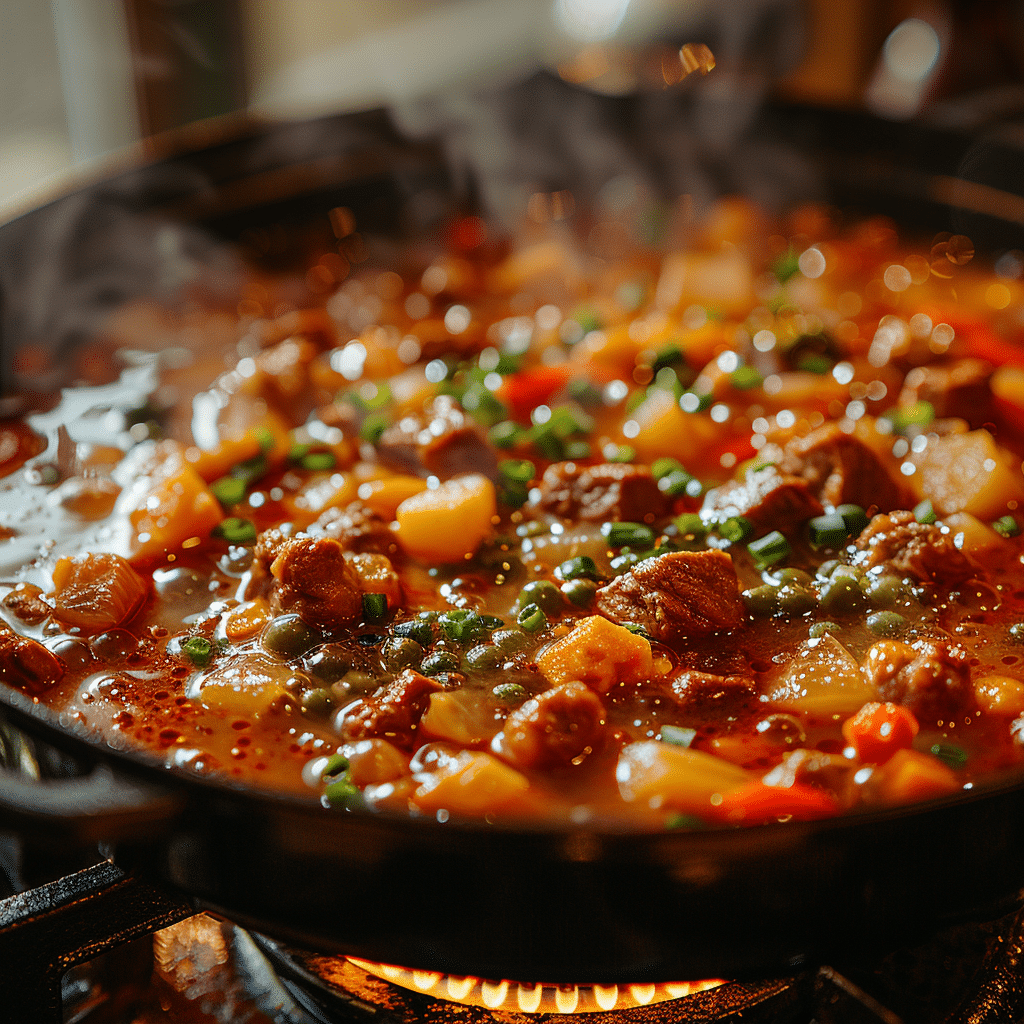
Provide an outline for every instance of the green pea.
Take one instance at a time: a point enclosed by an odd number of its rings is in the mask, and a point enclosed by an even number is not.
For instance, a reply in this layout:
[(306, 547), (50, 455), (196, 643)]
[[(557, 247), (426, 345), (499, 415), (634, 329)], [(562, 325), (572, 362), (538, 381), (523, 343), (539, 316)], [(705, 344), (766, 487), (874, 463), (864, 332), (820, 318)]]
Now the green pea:
[(889, 637), (897, 635), (907, 627), (906, 619), (898, 613), (888, 610), (871, 613), (867, 618), (866, 623), (869, 629), (877, 635)]
[(404, 668), (418, 664), (423, 658), (425, 654), (424, 647), (418, 642), (410, 637), (396, 636), (386, 640), (381, 650), (381, 657), (386, 667), (391, 671), (397, 672)]
[(578, 607), (588, 607), (595, 598), (598, 588), (597, 583), (592, 580), (581, 578), (577, 578), (564, 583), (561, 589), (562, 594), (571, 602)]
[(438, 619), (438, 623), (446, 637), (460, 643), (471, 643), (485, 638), (489, 631), (487, 626), (478, 613), (467, 609), (455, 609), (441, 614)]
[(269, 652), (285, 658), (297, 657), (303, 654), (313, 646), (318, 638), (312, 629), (296, 614), (286, 614), (272, 619), (265, 628), (261, 640), (262, 646)]
[(827, 633), (836, 634), (841, 628), (839, 624), (830, 620), (817, 622), (812, 625), (809, 630), (809, 636), (813, 639), (819, 639)]
[(555, 615), (564, 610), (564, 600), (560, 591), (552, 582), (545, 580), (537, 580), (527, 583), (522, 589), (518, 599), (520, 607), (524, 608), (530, 604), (535, 604), (545, 613)]
[(522, 652), (531, 647), (534, 641), (525, 633), (518, 629), (505, 629), (495, 631), (492, 636), (492, 641), (497, 649), (507, 656)]
[(412, 639), (425, 648), (433, 641), (433, 632), (429, 621), (420, 618), (393, 624), (391, 631), (395, 636)]
[(339, 703), (344, 703), (361, 694), (370, 693), (377, 689), (379, 683), (378, 679), (368, 673), (356, 670), (350, 670), (340, 679), (333, 683), (330, 689), (335, 701)]
[(888, 608), (900, 603), (905, 603), (913, 597), (913, 592), (905, 581), (894, 575), (871, 576), (864, 587), (864, 593), (873, 607)]
[(446, 650), (438, 650), (429, 654), (422, 660), (420, 669), (423, 674), (429, 676), (434, 676), (444, 673), (458, 671), (460, 667), (460, 660), (453, 653)]
[(778, 589), (777, 598), (779, 609), (787, 615), (801, 615), (813, 609), (817, 603), (813, 592), (805, 587), (787, 585)]
[(819, 592), (819, 600), (822, 607), (828, 610), (841, 612), (856, 609), (863, 601), (863, 595), (855, 577), (843, 574), (834, 573), (832, 577), (822, 586)]
[(495, 686), (492, 691), (493, 695), (500, 701), (505, 704), (512, 705), (516, 705), (520, 704), (528, 698), (528, 691), (521, 685), (517, 683), (503, 683)]
[(491, 644), (480, 644), (467, 651), (464, 660), (468, 668), (476, 670), (484, 670), (496, 668), (504, 662), (504, 657), (499, 649)]
[(352, 657), (342, 644), (323, 644), (308, 654), (303, 662), (304, 669), (318, 679), (328, 682), (332, 682), (343, 677), (352, 667)]
[(775, 570), (766, 570), (762, 575), (763, 582), (780, 586), (790, 585), (807, 586), (813, 583), (813, 579), (809, 573), (794, 567), (785, 567)]
[(779, 609), (779, 602), (778, 598), (779, 588), (765, 584), (742, 592), (742, 598), (747, 609), (752, 614), (759, 617), (768, 617), (775, 614)]
[(308, 715), (317, 716), (325, 716), (334, 705), (333, 694), (328, 688), (316, 688), (305, 693), (302, 698), (302, 711)]

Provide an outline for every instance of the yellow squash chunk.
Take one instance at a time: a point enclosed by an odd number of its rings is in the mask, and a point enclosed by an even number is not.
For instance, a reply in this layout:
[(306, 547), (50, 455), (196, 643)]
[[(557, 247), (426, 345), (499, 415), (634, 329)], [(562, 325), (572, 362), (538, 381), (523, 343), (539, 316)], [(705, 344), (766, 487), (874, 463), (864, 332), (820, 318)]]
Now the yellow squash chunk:
[(137, 507), (128, 514), (133, 531), (131, 543), (133, 557), (137, 559), (162, 556), (169, 552), (176, 552), (195, 537), (204, 542), (222, 519), (221, 506), (193, 467), (187, 464), (178, 446), (166, 446), (162, 450), (163, 459), (149, 478), (147, 485), (139, 494)]
[(433, 813), (443, 809), (457, 814), (478, 815), (498, 809), (525, 794), (529, 788), (529, 783), (525, 776), (488, 753), (461, 751), (453, 757), (444, 759), (438, 770), (430, 773), (419, 773), (415, 777), (419, 784), (413, 795), (413, 801), (422, 812)]
[(650, 644), (648, 640), (601, 616), (592, 616), (578, 622), (572, 631), (546, 648), (536, 662), (547, 679), (555, 686), (570, 682), (581, 682), (597, 693), (606, 693), (615, 685), (636, 683), (650, 678), (653, 673), (653, 660)]
[(988, 674), (974, 680), (973, 688), (977, 705), (984, 713), (1014, 717), (1024, 713), (1024, 681), (1001, 674)]
[(877, 699), (877, 690), (865, 677), (853, 656), (831, 635), (827, 634), (819, 639), (812, 639), (802, 645), (780, 679), (767, 691), (767, 700), (785, 709), (820, 716), (849, 716), (859, 710), (863, 704)]
[(871, 777), (869, 784), (871, 796), (880, 802), (887, 804), (905, 804), (952, 794), (960, 790), (960, 782), (951, 768), (937, 758), (910, 748), (905, 748), (897, 751), (885, 764), (877, 768)]
[(654, 740), (647, 740), (626, 745), (620, 753), (615, 775), (624, 801), (644, 803), (654, 809), (665, 807), (695, 814), (706, 814), (712, 809), (714, 796), (740, 789), (755, 779), (753, 775), (726, 760), (704, 752), (676, 746)]
[(997, 519), (1010, 511), (1010, 502), (1024, 503), (1024, 478), (1018, 461), (997, 443), (987, 430), (979, 429), (965, 433), (929, 438), (925, 449), (912, 458), (918, 469), (910, 481), (922, 496), (930, 499), (938, 515), (967, 512), (986, 522)]
[(407, 499), (427, 489), (427, 483), (423, 478), (406, 475), (396, 475), (360, 484), (358, 491), (358, 499), (370, 509), (388, 520), (394, 520), (398, 507)]
[(1006, 540), (988, 525), (969, 513), (961, 512), (944, 517), (943, 524), (949, 528), (957, 548), (974, 557), (982, 557), (1006, 545)]
[(246, 639), (258, 633), (270, 618), (270, 610), (266, 601), (262, 598), (257, 598), (251, 601), (245, 602), (232, 609), (226, 617), (224, 627), (227, 638), (232, 641), (238, 641)]
[(430, 694), (428, 707), (420, 719), (420, 732), (465, 746), (476, 746), (489, 742), (498, 730), (499, 722), (495, 721), (493, 711), (482, 706), (473, 691), (437, 691)]
[(398, 506), (396, 535), (401, 546), (409, 555), (431, 562), (458, 562), (473, 554), (481, 543), (493, 531), (492, 519), (496, 514), (496, 497), (493, 483), (481, 474), (469, 474), (446, 481), (437, 487), (409, 497)]
[(714, 423), (705, 413), (689, 413), (682, 410), (671, 392), (655, 388), (649, 397), (634, 410), (629, 418), (637, 424), (639, 431), (635, 436), (624, 437), (623, 442), (632, 446), (642, 461), (651, 462), (665, 456), (675, 457), (684, 464), (691, 464), (704, 458), (708, 447), (717, 440), (725, 436), (724, 428)]

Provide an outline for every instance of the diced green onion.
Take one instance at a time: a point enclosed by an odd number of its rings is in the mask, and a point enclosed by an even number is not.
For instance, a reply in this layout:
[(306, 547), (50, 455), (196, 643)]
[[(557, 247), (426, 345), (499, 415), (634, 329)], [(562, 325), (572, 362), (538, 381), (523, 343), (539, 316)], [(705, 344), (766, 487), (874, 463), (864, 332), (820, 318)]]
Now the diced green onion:
[(1017, 536), (1021, 533), (1021, 527), (1012, 515), (1006, 515), (993, 522), (991, 527), (1004, 538), (1011, 538)]
[(706, 822), (698, 817), (693, 815), (682, 813), (674, 813), (667, 820), (665, 826), (666, 830), (679, 831), (685, 830), (696, 831), (705, 830), (709, 827)]
[(649, 638), (648, 632), (644, 626), (638, 623), (626, 622), (621, 625), (631, 633), (647, 638)]
[(773, 265), (772, 269), (777, 279), (781, 284), (785, 284), (790, 278), (796, 274), (799, 269), (799, 257), (791, 247), (787, 252), (778, 258)]
[(708, 531), (708, 527), (700, 515), (694, 511), (689, 513), (682, 513), (673, 520), (674, 525), (681, 535), (686, 536), (692, 536), (698, 538), (705, 536)]
[(299, 463), (304, 456), (310, 452), (312, 446), (307, 443), (293, 442), (287, 454), (287, 459), (291, 462)]
[(243, 480), (229, 476), (224, 476), (210, 484), (210, 490), (222, 506), (228, 507), (237, 504), (245, 497), (246, 485)]
[(593, 580), (581, 577), (566, 582), (561, 589), (561, 593), (573, 604), (579, 607), (587, 607), (594, 601), (599, 585)]
[(381, 412), (372, 412), (365, 417), (360, 428), (359, 435), (362, 440), (372, 444), (377, 443), (390, 424), (387, 416)]
[(255, 428), (255, 436), (260, 450), (265, 454), (270, 452), (273, 448), (275, 444), (275, 439), (273, 434), (267, 427), (260, 425)]
[(479, 617), (486, 629), (490, 631), (503, 628), (505, 624), (503, 619), (497, 616), (482, 613)]
[(310, 471), (324, 471), (333, 469), (336, 465), (336, 458), (333, 452), (327, 451), (318, 451), (305, 453), (299, 460), (301, 467)]
[(488, 430), (488, 439), (496, 448), (507, 449), (514, 447), (527, 432), (518, 424), (513, 421), (508, 420), (497, 423)]
[(844, 545), (848, 537), (848, 528), (843, 516), (837, 513), (832, 513), (812, 518), (808, 524), (808, 533), (811, 544), (817, 547), (839, 548)]
[[(569, 396), (584, 407), (593, 408), (600, 406), (602, 402), (602, 393), (592, 382), (584, 377), (577, 377), (570, 381), (566, 389)], [(629, 446), (619, 446), (625, 449)], [(630, 458), (622, 461), (632, 461)]]
[(536, 468), (533, 462), (523, 459), (507, 459), (498, 463), (498, 473), (504, 481), (521, 484), (528, 484), (534, 477), (536, 473)]
[(842, 517), (849, 534), (858, 534), (868, 525), (869, 519), (864, 509), (855, 504), (842, 504), (836, 508), (835, 512)]
[(743, 541), (753, 533), (753, 524), (743, 516), (736, 516), (728, 519), (718, 525), (715, 530), (722, 538), (733, 543), (739, 543)]
[(247, 486), (256, 482), (267, 472), (269, 467), (265, 456), (261, 454), (232, 466), (229, 476), (241, 481)]
[(564, 448), (564, 454), (567, 459), (585, 459), (590, 458), (592, 451), (592, 447), (588, 442), (580, 440), (573, 440), (565, 443)]
[(508, 409), (489, 389), (483, 386), (470, 386), (461, 397), (461, 403), (464, 409), (472, 415), (479, 422), (485, 426), (492, 426), (500, 421), (504, 421), (508, 414)]
[(605, 459), (610, 462), (623, 463), (630, 463), (636, 460), (637, 456), (636, 450), (632, 446), (626, 445), (608, 445), (602, 452)]
[(547, 618), (543, 610), (535, 604), (531, 603), (522, 608), (517, 618), (517, 623), (520, 628), (527, 632), (537, 632), (544, 628), (547, 622)]
[(955, 770), (963, 768), (968, 759), (967, 753), (956, 744), (936, 743), (931, 746), (930, 753)]
[(686, 360), (683, 352), (679, 344), (675, 342), (669, 342), (657, 351), (654, 362), (651, 365), (652, 371), (656, 374), (663, 368), (669, 367), (675, 364), (682, 364), (685, 366)]
[(759, 387), (763, 382), (763, 377), (757, 369), (751, 366), (743, 365), (734, 370), (729, 376), (730, 382), (734, 388), (741, 390), (750, 390)]
[(909, 406), (899, 406), (888, 411), (886, 416), (893, 424), (894, 429), (899, 433), (905, 433), (910, 426), (925, 427), (932, 423), (935, 418), (935, 408), (930, 402), (920, 400)]
[(603, 327), (603, 319), (597, 311), (590, 307), (583, 306), (577, 309), (572, 315), (571, 319), (575, 320), (579, 325), (584, 335), (592, 331), (599, 330)]
[(454, 609), (443, 613), (438, 617), (438, 622), (445, 636), (450, 639), (459, 643), (469, 643), (486, 638), (489, 631), (479, 614), (469, 609)]
[(789, 542), (781, 532), (776, 530), (748, 544), (747, 550), (759, 566), (771, 565), (789, 556), (791, 549)]
[(564, 580), (569, 580), (583, 577), (595, 579), (599, 577), (595, 562), (590, 556), (581, 555), (566, 560), (559, 565), (556, 570), (557, 575)]
[(673, 472), (683, 470), (682, 464), (675, 459), (668, 457), (656, 459), (651, 466), (651, 474), (657, 481)]
[(511, 705), (517, 705), (522, 703), (528, 697), (528, 693), (524, 687), (520, 684), (512, 682), (497, 684), (492, 690), (492, 694), (503, 703)]
[(678, 403), (681, 409), (685, 412), (699, 413), (707, 410), (715, 401), (713, 394), (694, 391), (690, 390), (683, 393), (679, 398)]
[(234, 517), (230, 517), (225, 519), (213, 529), (212, 535), (235, 545), (241, 545), (254, 542), (257, 536), (257, 532), (254, 525), (250, 520)]
[(610, 547), (619, 548), (626, 546), (647, 548), (653, 545), (655, 537), (653, 530), (645, 524), (625, 522), (607, 522), (602, 525), (600, 532)]
[(362, 600), (363, 616), (366, 621), (376, 622), (384, 618), (387, 612), (388, 604), (386, 595), (381, 593), (363, 593)]
[(331, 755), (321, 773), (321, 778), (334, 778), (349, 768), (349, 761), (347, 757), (339, 753)]
[(661, 727), (660, 738), (662, 741), (672, 745), (686, 748), (690, 747), (697, 734), (695, 729), (686, 727), (682, 727), (668, 724)]
[(811, 353), (801, 357), (797, 364), (797, 369), (805, 372), (809, 372), (820, 376), (829, 372), (834, 363), (827, 356), (816, 353)]
[(658, 482), (659, 490), (672, 497), (677, 497), (689, 494), (690, 486), (695, 478), (684, 469), (677, 469), (663, 476)]
[(181, 645), (181, 652), (197, 667), (204, 667), (209, 663), (213, 650), (213, 646), (209, 640), (198, 636), (192, 636)]
[(925, 499), (916, 505), (913, 511), (916, 521), (919, 523), (927, 525), (933, 524), (937, 521), (937, 517), (930, 499)]

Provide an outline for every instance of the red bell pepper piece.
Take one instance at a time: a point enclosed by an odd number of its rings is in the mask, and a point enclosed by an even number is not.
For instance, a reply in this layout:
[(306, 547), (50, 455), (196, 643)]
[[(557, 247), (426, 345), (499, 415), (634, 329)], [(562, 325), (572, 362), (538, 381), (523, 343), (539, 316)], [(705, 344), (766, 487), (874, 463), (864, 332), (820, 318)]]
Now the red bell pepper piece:
[(552, 396), (565, 387), (571, 377), (579, 369), (566, 364), (552, 366), (538, 366), (512, 374), (507, 375), (496, 392), (496, 397), (506, 405), (515, 419), (526, 419), (535, 407), (548, 403)]
[(866, 763), (883, 764), (898, 750), (910, 747), (919, 730), (918, 720), (909, 709), (890, 702), (868, 702), (852, 717), (842, 723), (842, 733), (847, 742), (855, 749), (860, 760)]

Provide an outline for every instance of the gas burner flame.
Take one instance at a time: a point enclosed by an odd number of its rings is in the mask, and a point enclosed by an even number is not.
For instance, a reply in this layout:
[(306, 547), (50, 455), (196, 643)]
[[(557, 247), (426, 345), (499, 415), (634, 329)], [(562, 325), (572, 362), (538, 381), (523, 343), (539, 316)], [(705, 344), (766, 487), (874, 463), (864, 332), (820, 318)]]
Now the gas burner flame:
[(726, 983), (721, 979), (708, 979), (697, 981), (615, 985), (529, 984), (506, 980), (494, 981), (416, 970), (349, 957), (348, 962), (369, 974), (403, 988), (449, 1002), (491, 1010), (568, 1014), (632, 1009), (680, 998), (717, 987)]

